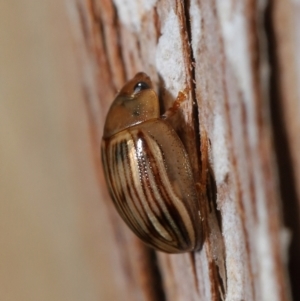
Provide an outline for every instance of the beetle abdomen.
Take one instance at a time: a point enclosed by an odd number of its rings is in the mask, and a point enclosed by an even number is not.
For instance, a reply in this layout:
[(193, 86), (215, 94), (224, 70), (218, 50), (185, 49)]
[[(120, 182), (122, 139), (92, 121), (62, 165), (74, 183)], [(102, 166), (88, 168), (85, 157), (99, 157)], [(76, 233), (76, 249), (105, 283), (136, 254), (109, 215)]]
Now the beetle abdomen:
[(102, 160), (106, 178), (112, 198), (119, 213), (128, 225), (143, 241), (151, 246), (170, 253), (178, 253), (198, 249), (201, 235), (199, 228), (200, 219), (195, 186), (188, 157), (180, 139), (172, 128), (163, 120), (151, 120), (128, 128), (102, 141)]

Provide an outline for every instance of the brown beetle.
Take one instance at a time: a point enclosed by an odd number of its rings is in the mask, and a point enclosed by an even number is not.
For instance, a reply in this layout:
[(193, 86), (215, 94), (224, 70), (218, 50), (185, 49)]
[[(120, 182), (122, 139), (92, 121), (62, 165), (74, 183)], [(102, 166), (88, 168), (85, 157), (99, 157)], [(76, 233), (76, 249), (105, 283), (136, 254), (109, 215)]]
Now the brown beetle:
[(150, 78), (144, 73), (139, 73), (126, 84), (117, 95), (107, 114), (102, 142), (102, 160), (107, 184), (113, 201), (121, 217), (137, 236), (148, 245), (156, 249), (170, 253), (181, 253), (200, 249), (202, 232), (200, 217), (200, 210), (194, 181), (188, 156), (181, 140), (168, 122), (160, 117), (158, 96), (153, 89)]

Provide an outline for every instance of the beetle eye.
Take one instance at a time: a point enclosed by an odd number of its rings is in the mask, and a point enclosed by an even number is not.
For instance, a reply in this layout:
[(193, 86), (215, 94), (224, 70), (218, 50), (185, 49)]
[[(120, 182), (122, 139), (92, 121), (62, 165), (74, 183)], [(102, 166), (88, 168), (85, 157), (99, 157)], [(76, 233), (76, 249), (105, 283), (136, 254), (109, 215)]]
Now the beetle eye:
[(150, 87), (147, 83), (143, 82), (138, 82), (134, 87), (134, 92), (135, 94), (138, 93), (143, 90), (149, 89)]

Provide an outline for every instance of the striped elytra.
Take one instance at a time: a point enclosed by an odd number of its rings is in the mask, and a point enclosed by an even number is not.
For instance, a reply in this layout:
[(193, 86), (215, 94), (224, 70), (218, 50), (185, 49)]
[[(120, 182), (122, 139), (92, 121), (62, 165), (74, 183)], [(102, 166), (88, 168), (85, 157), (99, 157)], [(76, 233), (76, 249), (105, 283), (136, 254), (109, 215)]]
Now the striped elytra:
[(160, 118), (159, 101), (149, 77), (144, 73), (139, 73), (125, 85), (117, 95), (107, 115), (101, 149), (103, 166), (106, 180), (111, 197), (117, 210), (125, 222), (138, 237), (149, 246), (168, 253), (178, 253), (187, 252), (199, 249), (201, 244), (201, 225), (200, 212), (195, 185), (188, 156), (183, 144), (177, 134), (168, 122)]

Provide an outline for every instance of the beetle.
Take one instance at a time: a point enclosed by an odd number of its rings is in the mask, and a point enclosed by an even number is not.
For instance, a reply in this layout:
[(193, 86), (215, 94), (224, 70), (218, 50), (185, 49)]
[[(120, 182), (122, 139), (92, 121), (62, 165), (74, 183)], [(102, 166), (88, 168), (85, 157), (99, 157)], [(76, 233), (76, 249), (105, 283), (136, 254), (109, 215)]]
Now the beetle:
[(125, 222), (138, 237), (149, 246), (168, 253), (181, 253), (197, 250), (201, 247), (202, 233), (200, 209), (196, 188), (188, 155), (180, 138), (165, 117), (160, 116), (159, 100), (148, 75), (141, 72), (135, 75), (118, 93), (110, 108), (106, 117), (101, 147), (102, 161), (105, 176), (110, 195), (118, 212)]

